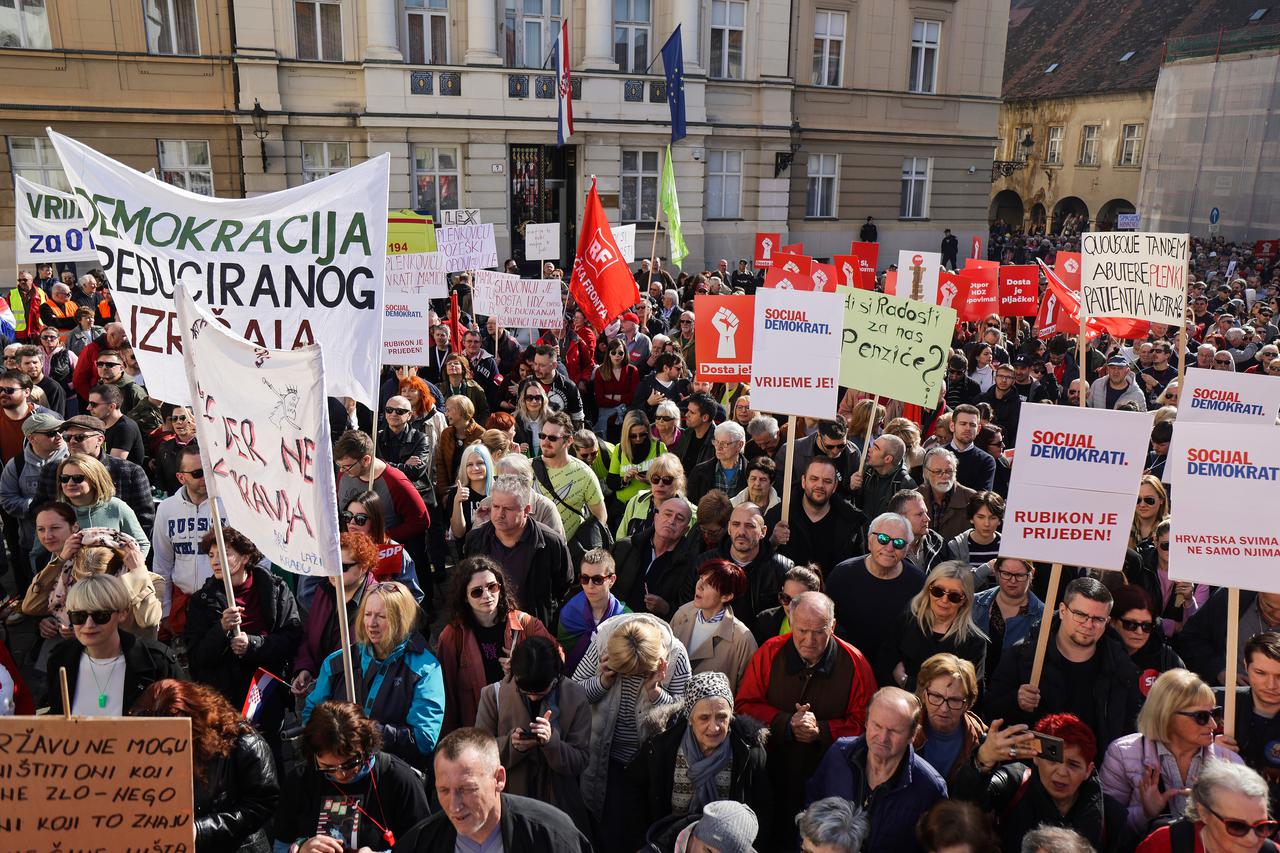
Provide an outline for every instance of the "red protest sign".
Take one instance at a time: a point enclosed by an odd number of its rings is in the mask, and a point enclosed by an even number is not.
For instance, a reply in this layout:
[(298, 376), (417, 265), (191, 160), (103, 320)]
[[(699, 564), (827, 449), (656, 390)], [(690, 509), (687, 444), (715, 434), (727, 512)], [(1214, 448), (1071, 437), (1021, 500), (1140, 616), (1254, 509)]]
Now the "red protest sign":
[(962, 269), (996, 268), (1000, 268), (1000, 262), (974, 258), (967, 258)]
[(397, 543), (378, 546), (378, 560), (373, 574), (380, 580), (393, 579), (404, 571), (403, 546)]
[(746, 382), (750, 380), (754, 331), (754, 296), (715, 296), (696, 296), (694, 301), (697, 380), (715, 382)]
[(837, 273), (837, 280), (840, 285), (852, 288), (861, 287), (860, 260), (854, 255), (834, 255), (833, 260), (833, 266)]
[(834, 264), (825, 264), (814, 261), (810, 277), (816, 291), (829, 292), (835, 292), (836, 285), (842, 282)]
[(1047, 341), (1059, 333), (1070, 335), (1078, 334), (1078, 323), (1065, 309), (1051, 290), (1046, 292), (1035, 321), (1036, 337), (1041, 340)]
[(879, 244), (874, 242), (861, 242), (855, 241), (851, 243), (850, 253), (858, 257), (861, 263), (861, 270), (864, 276), (862, 289), (874, 289), (876, 271), (878, 266)]
[(796, 243), (782, 246), (779, 251), (792, 254), (803, 255), (804, 251), (803, 243)]
[(1040, 307), (1038, 268), (1034, 265), (1000, 266), (999, 287), (999, 312), (1002, 317), (1013, 317), (1036, 316)]
[(971, 258), (976, 259), (981, 258), (982, 254), (982, 238), (975, 234), (972, 238), (972, 247)]
[(811, 274), (813, 262), (811, 258), (802, 254), (780, 250), (774, 253), (774, 266), (790, 273), (807, 275)]
[(773, 266), (773, 256), (775, 252), (780, 251), (780, 233), (757, 233), (755, 237), (754, 268), (768, 268)]
[(957, 312), (957, 319), (962, 322), (979, 322), (998, 310), (998, 277), (997, 270), (989, 268), (971, 268), (962, 271), (954, 276), (958, 281), (958, 293), (953, 305)]
[[(767, 288), (773, 288), (810, 291), (814, 290), (814, 282), (810, 274), (793, 271), (780, 265), (775, 265), (767, 270), (763, 284)], [(790, 267), (795, 268), (794, 263)]]
[(1254, 252), (1255, 257), (1269, 260), (1275, 257), (1280, 250), (1280, 241), (1276, 240), (1266, 240), (1262, 241), (1257, 241), (1254, 246)]

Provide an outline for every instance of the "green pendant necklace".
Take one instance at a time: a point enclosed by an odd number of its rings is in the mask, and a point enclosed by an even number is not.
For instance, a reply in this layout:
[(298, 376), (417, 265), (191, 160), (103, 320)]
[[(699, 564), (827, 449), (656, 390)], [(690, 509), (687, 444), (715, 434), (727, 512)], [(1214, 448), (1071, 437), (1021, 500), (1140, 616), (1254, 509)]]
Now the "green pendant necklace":
[[(88, 658), (91, 665), (90, 670), (91, 676), (98, 690), (97, 703), (99, 708), (104, 709), (107, 707), (108, 697), (108, 693), (98, 678), (97, 673), (98, 663), (90, 656)], [(110, 660), (107, 675), (107, 684), (110, 685), (110, 680), (114, 670), (115, 665), (121, 661), (123, 655), (118, 655)]]

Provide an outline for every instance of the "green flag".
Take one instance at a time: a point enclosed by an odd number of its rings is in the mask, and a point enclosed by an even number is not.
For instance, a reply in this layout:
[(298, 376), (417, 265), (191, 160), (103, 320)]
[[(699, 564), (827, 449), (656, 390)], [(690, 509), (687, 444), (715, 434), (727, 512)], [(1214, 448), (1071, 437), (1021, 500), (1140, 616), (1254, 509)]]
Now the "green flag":
[(667, 227), (670, 244), (670, 259), (675, 266), (680, 267), (688, 252), (681, 230), (681, 222), (670, 145), (667, 145), (660, 185), (660, 203), (667, 220)]

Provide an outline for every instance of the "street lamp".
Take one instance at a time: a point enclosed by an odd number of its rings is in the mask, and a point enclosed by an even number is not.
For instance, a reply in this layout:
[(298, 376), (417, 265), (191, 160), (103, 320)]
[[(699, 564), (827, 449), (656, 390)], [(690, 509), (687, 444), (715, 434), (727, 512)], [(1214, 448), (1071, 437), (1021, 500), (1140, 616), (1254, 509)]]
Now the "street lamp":
[(783, 172), (789, 169), (801, 147), (800, 141), (801, 129), (798, 120), (793, 120), (790, 129), (790, 139), (789, 150), (784, 152), (776, 152), (775, 157), (775, 178), (780, 177)]
[(1035, 144), (1030, 129), (1023, 140), (1019, 143), (1020, 151), (1016, 152), (1018, 159), (1012, 160), (993, 160), (991, 175), (991, 182), (995, 182), (1000, 177), (1009, 177), (1016, 171), (1023, 169), (1027, 166), (1030, 153)]
[(253, 125), (253, 133), (260, 143), (261, 160), (263, 174), (267, 173), (269, 164), (265, 148), (265, 139), (269, 135), (268, 114), (256, 98), (255, 105), (251, 113), (251, 117)]

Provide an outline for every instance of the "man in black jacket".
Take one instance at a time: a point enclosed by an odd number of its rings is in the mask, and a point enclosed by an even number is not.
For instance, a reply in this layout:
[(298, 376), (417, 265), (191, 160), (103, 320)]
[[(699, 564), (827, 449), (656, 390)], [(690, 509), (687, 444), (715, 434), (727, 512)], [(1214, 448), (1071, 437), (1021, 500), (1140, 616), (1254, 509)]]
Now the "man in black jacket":
[(863, 226), (861, 226), (859, 234), (859, 241), (864, 242), (873, 243), (878, 242), (878, 230), (871, 216), (868, 216)]
[[(1280, 804), (1280, 751), (1275, 747), (1280, 741), (1280, 634), (1268, 631), (1254, 635), (1246, 641), (1244, 655), (1245, 675), (1250, 686), (1237, 688), (1235, 711), (1235, 745), (1225, 734), (1219, 738), (1223, 745), (1236, 751), (1246, 764), (1265, 778), (1269, 787), (1272, 814)], [(1218, 687), (1215, 691), (1216, 703), (1222, 703), (1224, 688)]]
[(782, 504), (775, 505), (765, 515), (765, 523), (771, 529), (770, 540), (777, 548), (778, 553), (798, 564), (816, 563), (826, 577), (836, 565), (860, 552), (866, 523), (864, 514), (835, 493), (841, 477), (833, 460), (821, 454), (810, 458), (801, 482), (801, 500), (791, 502), (789, 518), (781, 518)]
[(727, 559), (739, 565), (746, 574), (748, 586), (744, 601), (734, 611), (735, 617), (754, 632), (755, 626), (755, 615), (776, 601), (783, 582), (783, 576), (795, 564), (788, 558), (775, 552), (766, 538), (767, 527), (759, 507), (749, 501), (735, 507), (730, 517), (725, 537), (717, 548), (702, 553), (695, 563), (699, 566), (710, 559)]
[(423, 496), (431, 491), (431, 476), (435, 473), (429, 469), (428, 460), (432, 459), (426, 435), (410, 425), (413, 414), (412, 407), (406, 397), (394, 396), (388, 400), (383, 410), (387, 426), (378, 432), (377, 455), (390, 466), (400, 470)]
[(860, 460), (859, 448), (849, 436), (847, 422), (843, 416), (837, 415), (835, 419), (819, 421), (817, 429), (813, 434), (795, 440), (791, 471), (786, 468), (786, 445), (780, 445), (774, 457), (777, 468), (774, 485), (781, 495), (787, 475), (791, 477), (793, 488), (799, 487), (810, 460), (816, 456), (824, 456), (831, 460), (840, 476), (836, 491), (842, 497), (852, 500), (853, 494), (852, 478), (858, 469)]
[[(978, 398), (978, 402), (984, 402), (991, 406), (995, 421), (1003, 430), (1008, 442), (1016, 441), (1021, 407), (1024, 400), (1015, 387), (1015, 372), (1012, 366), (1002, 363), (995, 368), (994, 385)], [(967, 458), (958, 454), (961, 458), (961, 467), (966, 466)], [(985, 455), (990, 458), (990, 454)]]
[(499, 849), (509, 853), (592, 853), (591, 844), (563, 812), (540, 801), (503, 793), (506, 782), (506, 769), (501, 765), (497, 742), (490, 734), (475, 728), (463, 728), (450, 733), (437, 746), (434, 763), (436, 792), (442, 810), (414, 827), (394, 844), (394, 853), (452, 853), (461, 847), (459, 840), (464, 837), (476, 849)]
[(898, 491), (916, 489), (917, 485), (908, 473), (904, 463), (906, 450), (905, 443), (897, 436), (885, 433), (871, 443), (863, 473), (853, 473), (851, 484), (856, 505), (865, 518), (873, 518), (889, 510), (889, 503)]
[(681, 496), (676, 495), (664, 501), (660, 509), (655, 513), (652, 526), (647, 526), (635, 535), (617, 541), (613, 553), (616, 564), (616, 581), (612, 595), (638, 613), (651, 613), (669, 622), (680, 606), (692, 600), (697, 576), (696, 542), (691, 542), (687, 536), (693, 512), (691, 504)]
[(944, 236), (941, 242), (941, 264), (944, 268), (955, 271), (958, 263), (958, 239), (952, 234), (950, 229), (944, 229)]
[(688, 476), (688, 496), (691, 501), (697, 501), (713, 489), (719, 489), (731, 498), (746, 487), (746, 457), (742, 454), (745, 447), (745, 430), (734, 421), (727, 421), (716, 426), (712, 435), (714, 457), (695, 466)]

